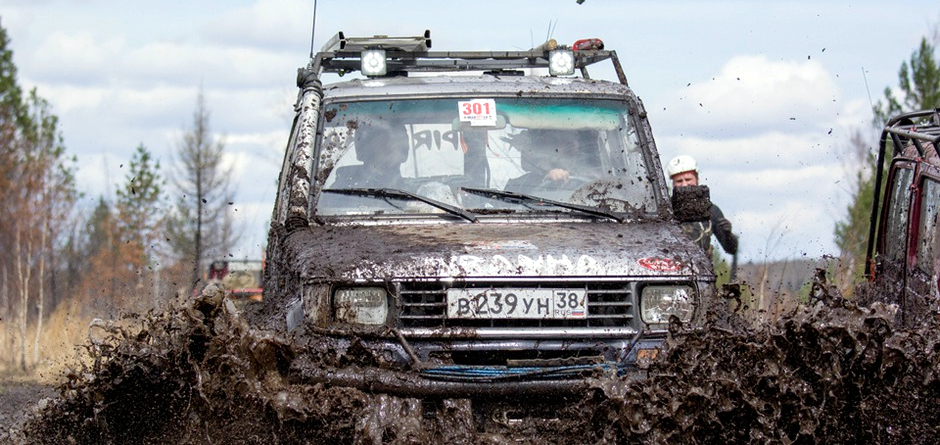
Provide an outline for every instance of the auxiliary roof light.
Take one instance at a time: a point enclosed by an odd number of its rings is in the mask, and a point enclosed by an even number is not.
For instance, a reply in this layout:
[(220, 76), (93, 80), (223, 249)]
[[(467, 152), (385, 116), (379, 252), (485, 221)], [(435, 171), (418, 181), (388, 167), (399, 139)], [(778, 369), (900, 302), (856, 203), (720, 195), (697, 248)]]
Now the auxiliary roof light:
[(382, 76), (387, 73), (386, 52), (382, 49), (369, 49), (361, 52), (361, 71), (363, 75), (371, 77), (378, 76)]
[(574, 72), (574, 55), (572, 50), (565, 48), (556, 49), (549, 52), (549, 72), (551, 76), (568, 75), (572, 75)]

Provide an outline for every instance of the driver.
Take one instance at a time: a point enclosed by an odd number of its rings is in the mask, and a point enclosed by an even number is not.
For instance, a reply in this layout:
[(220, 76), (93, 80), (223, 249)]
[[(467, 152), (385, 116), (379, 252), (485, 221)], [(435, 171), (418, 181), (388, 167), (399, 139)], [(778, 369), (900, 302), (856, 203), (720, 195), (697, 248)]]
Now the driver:
[(336, 180), (332, 188), (383, 188), (402, 189), (404, 182), (401, 173), (401, 164), (407, 160), (408, 154), (408, 136), (404, 127), (392, 125), (382, 122), (377, 122), (366, 124), (361, 124), (354, 130), (355, 152), (356, 158), (362, 165), (353, 165), (337, 168)]
[(539, 189), (553, 189), (574, 188), (574, 182), (570, 169), (584, 169), (583, 155), (576, 132), (565, 130), (533, 129), (521, 134), (523, 142), (517, 147), (520, 152), (520, 161), (522, 169), (527, 172), (522, 175), (507, 181), (505, 190), (523, 193), (530, 193)]

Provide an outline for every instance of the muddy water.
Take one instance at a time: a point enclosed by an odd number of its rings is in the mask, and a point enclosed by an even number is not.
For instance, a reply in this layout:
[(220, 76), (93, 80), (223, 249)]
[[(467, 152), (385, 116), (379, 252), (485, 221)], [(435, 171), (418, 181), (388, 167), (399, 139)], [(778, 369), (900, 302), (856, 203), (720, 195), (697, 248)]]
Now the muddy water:
[[(293, 383), (288, 377), (290, 365), (306, 351), (274, 333), (250, 328), (236, 307), (209, 288), (201, 297), (166, 312), (95, 327), (89, 347), (96, 357), (94, 364), (72, 373), (56, 397), (22, 427), (13, 443), (290, 444), (336, 444), (665, 443), (887, 443), (907, 444), (936, 443), (940, 428), (940, 332), (935, 325), (897, 329), (890, 309), (879, 303), (859, 308), (822, 288), (814, 302), (770, 324), (758, 326), (715, 317), (707, 327), (695, 330), (674, 325), (668, 344), (645, 380), (597, 380), (582, 397), (569, 400), (525, 400), (527, 406), (549, 407), (553, 414), (545, 422), (516, 425), (502, 434), (477, 433), (469, 401), (447, 400), (423, 404), (420, 400), (369, 394), (350, 389)], [(321, 351), (320, 357), (332, 365), (359, 366), (357, 358), (329, 357)]]

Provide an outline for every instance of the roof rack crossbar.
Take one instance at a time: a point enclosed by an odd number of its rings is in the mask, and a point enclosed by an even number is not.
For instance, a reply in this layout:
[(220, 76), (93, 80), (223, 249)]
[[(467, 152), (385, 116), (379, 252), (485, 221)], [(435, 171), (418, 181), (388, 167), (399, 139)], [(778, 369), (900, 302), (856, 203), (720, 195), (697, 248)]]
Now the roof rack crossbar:
[[(400, 71), (427, 72), (484, 71), (538, 68), (549, 68), (548, 51), (531, 50), (525, 51), (440, 51), (416, 52), (397, 50), (386, 50), (386, 54), (389, 72)], [(361, 53), (357, 51), (349, 51), (348, 46), (343, 50), (318, 53), (312, 63), (312, 68), (321, 73), (345, 73), (359, 71), (361, 64)], [(575, 67), (580, 69), (583, 77), (589, 78), (586, 67), (608, 60), (612, 60), (620, 82), (625, 84), (625, 78), (614, 51), (599, 51), (575, 51)]]
[(911, 144), (915, 146), (920, 156), (925, 156), (927, 148), (933, 148), (936, 155), (940, 156), (940, 108), (912, 112), (899, 115), (889, 120), (885, 126), (884, 132), (890, 136), (895, 146), (896, 153), (906, 145)]

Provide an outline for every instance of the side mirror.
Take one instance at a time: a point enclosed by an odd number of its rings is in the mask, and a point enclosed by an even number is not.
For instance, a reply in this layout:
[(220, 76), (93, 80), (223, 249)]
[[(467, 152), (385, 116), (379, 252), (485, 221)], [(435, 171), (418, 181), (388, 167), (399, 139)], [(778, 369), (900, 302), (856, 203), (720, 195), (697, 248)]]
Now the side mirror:
[(708, 187), (703, 185), (691, 186), (674, 187), (672, 197), (672, 202), (673, 212), (678, 221), (683, 222), (693, 222), (710, 220), (711, 214), (711, 206), (710, 195)]

